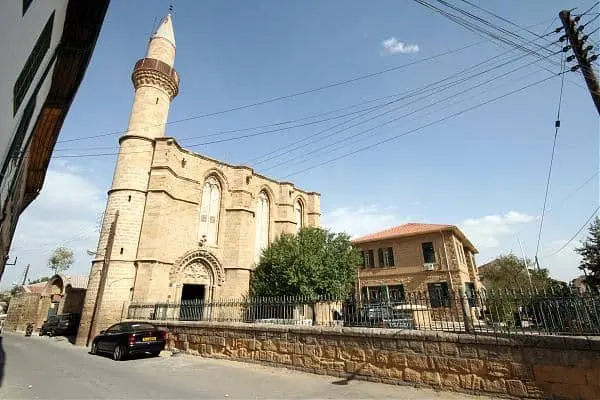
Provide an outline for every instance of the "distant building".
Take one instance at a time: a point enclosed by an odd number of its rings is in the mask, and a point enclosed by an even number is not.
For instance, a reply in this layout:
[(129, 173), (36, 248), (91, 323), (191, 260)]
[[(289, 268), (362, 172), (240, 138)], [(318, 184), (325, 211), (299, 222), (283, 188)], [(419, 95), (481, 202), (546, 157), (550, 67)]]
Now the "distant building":
[(52, 152), (62, 125), (86, 70), (108, 7), (109, 0), (25, 0), (17, 1), (0, 1), (0, 127), (0, 280), (3, 273), (12, 239), (20, 214), (38, 195), (42, 187)]
[(39, 329), (48, 316), (70, 313), (81, 313), (88, 282), (88, 276), (76, 276), (54, 275), (48, 281), (22, 286), (22, 291), (11, 298), (8, 309), (4, 328), (12, 331), (25, 329), (28, 322), (34, 323), (34, 329)]
[(361, 250), (363, 262), (358, 269), (357, 289), (363, 302), (386, 300), (402, 302), (409, 293), (420, 293), (429, 298), (432, 308), (442, 307), (448, 303), (452, 291), (465, 290), (468, 298), (472, 299), (474, 294), (481, 286), (476, 268), (475, 257), (478, 251), (457, 226), (432, 224), (409, 223), (354, 239), (352, 243)]

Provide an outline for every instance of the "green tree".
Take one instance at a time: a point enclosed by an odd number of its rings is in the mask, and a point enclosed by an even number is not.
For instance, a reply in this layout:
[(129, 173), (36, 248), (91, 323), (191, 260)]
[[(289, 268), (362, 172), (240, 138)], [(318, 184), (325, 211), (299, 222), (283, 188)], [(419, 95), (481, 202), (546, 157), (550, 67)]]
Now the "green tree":
[(548, 269), (535, 269), (531, 260), (524, 260), (511, 253), (498, 256), (486, 269), (480, 276), (483, 280), (487, 282), (487, 289), (491, 289), (495, 291), (516, 290), (522, 290), (526, 291), (533, 290), (548, 290), (566, 286), (566, 283), (552, 279), (549, 275)]
[(360, 257), (359, 251), (352, 246), (349, 235), (342, 233), (333, 233), (323, 228), (302, 228), (296, 235), (283, 234), (264, 250), (257, 267), (253, 272), (250, 284), (250, 293), (251, 297), (290, 296), (304, 296), (308, 297), (329, 296), (338, 298), (348, 295), (354, 286)]
[(74, 262), (74, 256), (73, 251), (65, 247), (57, 247), (54, 251), (48, 260), (48, 265), (51, 270), (56, 274), (61, 273), (69, 269)]
[(593, 287), (600, 287), (600, 218), (598, 216), (590, 225), (588, 229), (589, 235), (585, 240), (581, 242), (582, 246), (574, 250), (582, 257), (579, 268), (585, 272), (586, 272), (586, 283)]
[(33, 284), (37, 283), (46, 282), (49, 280), (49, 277), (44, 276), (34, 280), (28, 280), (28, 284)]

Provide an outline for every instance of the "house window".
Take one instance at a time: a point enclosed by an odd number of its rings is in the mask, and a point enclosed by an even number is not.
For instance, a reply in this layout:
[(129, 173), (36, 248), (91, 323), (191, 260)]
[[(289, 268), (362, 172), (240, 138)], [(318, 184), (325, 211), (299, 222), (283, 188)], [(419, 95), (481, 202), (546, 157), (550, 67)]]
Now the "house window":
[(428, 283), (428, 291), (430, 302), (430, 306), (433, 308), (450, 307), (450, 295), (447, 281), (437, 283)]
[(16, 81), (13, 88), (13, 115), (15, 115), (24, 99), (27, 92), (33, 82), (35, 76), (50, 46), (55, 12), (53, 12), (43, 29)]
[(303, 207), (302, 203), (298, 198), (295, 203), (295, 212), (296, 230), (297, 232), (302, 228), (304, 227), (303, 214)]
[(368, 268), (370, 268), (374, 267), (374, 251), (372, 250), (368, 250), (363, 252), (364, 262), (364, 266)]
[(377, 302), (381, 301), (382, 296), (382, 288), (380, 287), (368, 287), (368, 301), (371, 302)]
[(394, 266), (393, 251), (392, 247), (387, 247), (389, 248), (382, 248), (378, 249), (379, 266), (382, 267), (389, 267)]
[(424, 242), (426, 243), (422, 243), (422, 251), (423, 255), (424, 263), (435, 263), (435, 253), (434, 249), (433, 242)]
[(470, 307), (476, 307), (476, 295), (475, 286), (473, 282), (469, 282), (465, 283), (465, 293)]
[(32, 4), (33, 0), (23, 0), (22, 3), (22, 15), (24, 16), (26, 13), (30, 5)]
[(200, 240), (205, 238), (207, 244), (213, 245), (217, 244), (218, 229), (221, 193), (220, 185), (214, 177), (209, 177), (204, 184), (200, 215), (200, 231), (199, 229)]
[(269, 223), (270, 219), (269, 200), (265, 192), (261, 191), (258, 197), (255, 221), (256, 225), (255, 248), (255, 260), (258, 264), (263, 251), (268, 246), (269, 238)]
[(362, 251), (360, 253), (361, 258), (360, 259), (360, 264), (358, 264), (362, 267), (365, 267), (365, 253), (366, 252)]
[(404, 289), (403, 285), (391, 285), (393, 286), (388, 286), (388, 291), (389, 301), (392, 302), (400, 302), (404, 301), (405, 297)]

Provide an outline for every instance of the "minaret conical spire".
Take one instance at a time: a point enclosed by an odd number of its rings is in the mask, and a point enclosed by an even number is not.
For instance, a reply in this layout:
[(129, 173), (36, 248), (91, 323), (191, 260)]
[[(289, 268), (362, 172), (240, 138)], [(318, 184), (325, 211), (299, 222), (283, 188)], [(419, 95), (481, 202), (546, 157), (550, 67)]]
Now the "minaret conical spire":
[(175, 47), (176, 45), (171, 13), (168, 13), (161, 21), (158, 28), (152, 38), (161, 38), (165, 39), (171, 43)]

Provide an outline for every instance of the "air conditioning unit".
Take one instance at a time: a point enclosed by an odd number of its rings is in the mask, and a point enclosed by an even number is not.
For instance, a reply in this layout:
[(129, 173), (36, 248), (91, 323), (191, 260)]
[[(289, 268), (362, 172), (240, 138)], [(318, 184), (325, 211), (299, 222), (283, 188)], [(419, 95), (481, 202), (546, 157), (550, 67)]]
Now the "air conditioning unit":
[(425, 272), (426, 271), (434, 271), (435, 269), (435, 264), (433, 263), (426, 263), (424, 264), (423, 264)]

